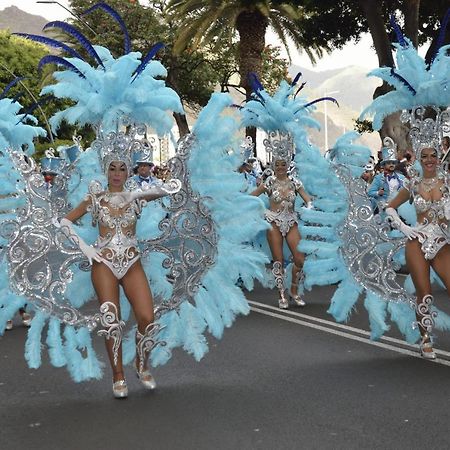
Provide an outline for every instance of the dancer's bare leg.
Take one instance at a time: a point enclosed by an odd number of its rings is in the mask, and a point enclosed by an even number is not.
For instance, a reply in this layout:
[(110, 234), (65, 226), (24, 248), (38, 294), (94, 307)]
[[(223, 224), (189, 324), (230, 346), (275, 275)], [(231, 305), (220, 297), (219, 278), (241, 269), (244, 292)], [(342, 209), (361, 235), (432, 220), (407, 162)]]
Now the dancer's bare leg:
[(445, 245), (437, 254), (433, 260), (431, 261), (431, 265), (444, 284), (447, 290), (448, 295), (450, 296), (450, 245)]
[[(415, 239), (406, 243), (405, 249), (406, 263), (416, 290), (416, 301), (417, 305), (420, 305), (426, 295), (431, 295), (430, 268), (430, 261), (426, 260), (421, 249), (421, 244)], [(427, 331), (424, 327), (420, 325), (420, 321), (424, 317), (416, 312), (416, 316), (419, 324), (419, 330), (422, 337), (426, 335)], [(432, 352), (432, 348), (423, 350), (426, 352)]]
[[(112, 302), (117, 308), (119, 317), (116, 319), (120, 320), (119, 286), (119, 282), (108, 267), (105, 264), (94, 262), (91, 271), (91, 277), (95, 292), (96, 292), (100, 305), (106, 302)], [(105, 339), (106, 348), (113, 373), (113, 380), (114, 382), (125, 379), (124, 378), (122, 359), (122, 346), (120, 345), (117, 358), (117, 364), (114, 363), (113, 340), (111, 339)]]
[(286, 240), (289, 248), (293, 257), (294, 263), (292, 270), (292, 277), (291, 292), (293, 296), (297, 295), (298, 289), (298, 277), (300, 270), (302, 270), (305, 258), (303, 253), (298, 250), (298, 246), (301, 238), (299, 230), (297, 224), (294, 224), (289, 231), (286, 236)]
[[(154, 310), (153, 299), (146, 275), (140, 261), (136, 261), (121, 280), (121, 281), (125, 294), (131, 305), (137, 322), (138, 330), (141, 335), (145, 334), (147, 326), (154, 322)], [(143, 362), (143, 370), (147, 369), (148, 354), (147, 356), (146, 354)], [(136, 360), (137, 367), (140, 364), (139, 355), (137, 355)]]

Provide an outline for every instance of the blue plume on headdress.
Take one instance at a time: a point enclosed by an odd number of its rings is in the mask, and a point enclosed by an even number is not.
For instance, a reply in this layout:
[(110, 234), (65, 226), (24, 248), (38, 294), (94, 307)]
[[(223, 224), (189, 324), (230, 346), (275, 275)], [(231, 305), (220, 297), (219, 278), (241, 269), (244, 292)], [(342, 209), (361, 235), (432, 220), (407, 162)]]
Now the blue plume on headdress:
[(89, 55), (95, 59), (103, 68), (104, 64), (96, 51), (88, 39), (80, 32), (73, 26), (61, 21), (54, 21), (47, 23), (42, 30), (46, 30), (50, 28), (59, 28), (63, 30), (63, 31), (77, 39), (80, 44), (85, 48)]
[(396, 73), (394, 69), (392, 67), (391, 71), (391, 75), (395, 78), (402, 82), (408, 89), (414, 96), (416, 93), (416, 91), (412, 85), (403, 77), (397, 73)]
[(11, 88), (21, 81), (27, 77), (21, 76), (23, 77), (17, 77), (12, 80), (4, 89), (0, 95), (0, 99), (4, 98)]
[(21, 97), (24, 95), (24, 92), (20, 91), (22, 92), (19, 92), (13, 97), (11, 101), (13, 102), (11, 103), (13, 103), (17, 102), (20, 98)]
[(296, 111), (296, 113), (302, 109), (304, 109), (317, 103), (323, 101), (331, 101), (337, 105), (338, 107), (339, 105), (339, 104), (335, 98), (331, 97), (323, 97), (314, 100), (304, 105)]
[(291, 86), (292, 86), (296, 85), (300, 78), (301, 78), (302, 74), (302, 72), (298, 72), (291, 84)]
[(160, 42), (158, 42), (151, 48), (140, 64), (136, 69), (134, 73), (134, 77), (132, 81), (133, 82), (145, 68), (149, 62), (153, 59), (160, 49), (162, 49), (165, 45), (164, 43)]
[(39, 100), (39, 101), (33, 103), (23, 114), (22, 118), (18, 121), (16, 125), (20, 123), (25, 123), (25, 119), (34, 112), (35, 109), (45, 104), (50, 100), (55, 98), (51, 95), (47, 95)]
[(78, 74), (80, 77), (85, 78), (85, 77), (81, 71), (71, 63), (64, 59), (64, 58), (54, 55), (47, 55), (40, 59), (38, 66), (38, 70), (41, 70), (44, 65), (47, 64), (55, 64), (64, 66), (68, 69)]
[(63, 43), (54, 39), (43, 36), (25, 33), (11, 33), (14, 35), (18, 36), (37, 42), (53, 47), (61, 49), (68, 53), (73, 57), (78, 58), (84, 60), (82, 56), (74, 49)]
[(305, 82), (303, 82), (297, 90), (294, 95), (294, 99), (295, 99), (299, 92), (303, 89), (306, 84), (306, 80)]
[(259, 79), (256, 73), (252, 72), (251, 71), (248, 75), (248, 80), (253, 91), (262, 102), (263, 103), (264, 103), (264, 99), (259, 92), (265, 90)]
[(442, 46), (443, 45), (446, 32), (447, 28), (450, 18), (450, 7), (446, 12), (446, 13), (442, 21), (439, 35), (437, 41), (435, 50), (432, 58), (432, 62), (434, 60), (438, 52), (438, 51)]
[(106, 3), (100, 2), (85, 10), (82, 14), (85, 15), (89, 14), (97, 9), (102, 9), (112, 17), (119, 25), (124, 35), (124, 53), (126, 54), (131, 51), (131, 40), (125, 23), (119, 13), (114, 9)]
[(395, 32), (397, 39), (398, 43), (403, 47), (405, 47), (407, 46), (407, 42), (405, 40), (401, 30), (395, 19), (395, 16), (392, 14), (390, 17), (390, 22), (392, 27)]

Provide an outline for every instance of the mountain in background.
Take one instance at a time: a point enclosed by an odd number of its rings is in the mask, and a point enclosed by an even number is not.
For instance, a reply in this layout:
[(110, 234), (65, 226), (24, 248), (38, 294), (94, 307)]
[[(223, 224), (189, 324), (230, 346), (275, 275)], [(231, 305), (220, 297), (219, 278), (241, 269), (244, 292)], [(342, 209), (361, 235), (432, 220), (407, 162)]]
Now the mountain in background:
[[(33, 15), (25, 12), (14, 6), (10, 6), (0, 11), (0, 29), (9, 29), (11, 33), (20, 32), (34, 34), (42, 34), (42, 29), (48, 20), (41, 16)], [(46, 5), (42, 5), (43, 9)]]

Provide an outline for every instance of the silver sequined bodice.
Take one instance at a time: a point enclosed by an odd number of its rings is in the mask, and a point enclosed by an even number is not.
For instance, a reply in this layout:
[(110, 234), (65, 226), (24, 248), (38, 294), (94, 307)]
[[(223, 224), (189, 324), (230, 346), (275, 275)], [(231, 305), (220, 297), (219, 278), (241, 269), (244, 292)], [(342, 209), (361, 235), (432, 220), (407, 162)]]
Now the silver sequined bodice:
[(267, 178), (264, 184), (266, 192), (269, 197), (271, 203), (275, 208), (276, 211), (289, 211), (293, 213), (296, 194), (301, 189), (303, 185), (300, 180), (293, 178), (288, 178), (282, 181), (273, 175)]

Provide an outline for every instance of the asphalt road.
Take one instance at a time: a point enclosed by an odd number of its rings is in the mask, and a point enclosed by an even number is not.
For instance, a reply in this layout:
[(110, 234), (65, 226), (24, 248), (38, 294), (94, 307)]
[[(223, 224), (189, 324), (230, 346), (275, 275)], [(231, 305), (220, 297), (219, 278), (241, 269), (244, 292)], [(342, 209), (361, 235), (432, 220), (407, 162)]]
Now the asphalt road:
[[(259, 288), (247, 295), (254, 309), (249, 316), (240, 318), (219, 343), (210, 338), (210, 353), (199, 363), (180, 351), (166, 366), (153, 370), (159, 385), (155, 393), (144, 392), (129, 369), (128, 376), (130, 394), (127, 400), (113, 400), (109, 379), (81, 384), (73, 383), (64, 369), (53, 369), (46, 363), (38, 371), (28, 369), (23, 358), (24, 329), (18, 326), (0, 338), (0, 449), (88, 450), (93, 449), (183, 449), (187, 450), (260, 449), (449, 449), (450, 369), (450, 340), (440, 335), (438, 345), (441, 352), (437, 363), (417, 358), (417, 350), (402, 343), (394, 330), (376, 345), (367, 339), (367, 319), (362, 307), (355, 312), (349, 324), (337, 327), (326, 312), (333, 288), (316, 288), (305, 296), (309, 304), (304, 308), (293, 308), (287, 312), (277, 310), (275, 293)], [(437, 294), (439, 303), (446, 301), (444, 292)], [(95, 346), (102, 352), (102, 342), (98, 339)]]

